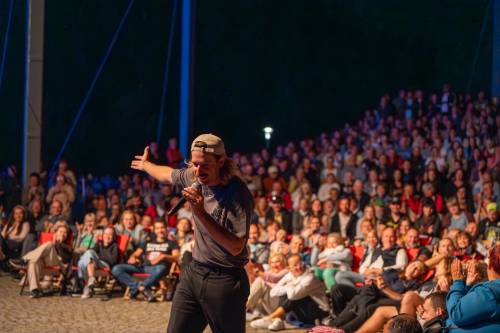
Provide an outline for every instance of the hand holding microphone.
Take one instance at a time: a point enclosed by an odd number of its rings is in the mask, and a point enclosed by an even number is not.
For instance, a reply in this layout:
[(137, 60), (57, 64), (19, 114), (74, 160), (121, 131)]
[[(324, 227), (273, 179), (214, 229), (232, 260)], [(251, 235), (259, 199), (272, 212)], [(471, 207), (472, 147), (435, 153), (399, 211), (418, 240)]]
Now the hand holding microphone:
[(198, 192), (201, 187), (201, 183), (195, 182), (190, 186), (192, 187), (187, 187), (182, 190), (182, 194), (183, 196), (175, 206), (170, 209), (167, 214), (170, 216), (174, 214), (184, 205), (186, 201), (189, 201), (193, 209), (193, 210), (198, 209), (201, 203), (201, 208), (203, 208), (203, 202), (204, 204), (203, 196)]

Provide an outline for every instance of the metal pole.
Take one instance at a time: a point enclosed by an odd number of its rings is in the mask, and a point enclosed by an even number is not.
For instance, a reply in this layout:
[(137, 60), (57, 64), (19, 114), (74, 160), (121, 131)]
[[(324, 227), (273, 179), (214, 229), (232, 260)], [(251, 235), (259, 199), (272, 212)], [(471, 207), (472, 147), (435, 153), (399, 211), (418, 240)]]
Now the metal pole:
[(179, 122), (179, 148), (184, 157), (188, 157), (188, 149), (191, 123), (192, 106), (192, 95), (191, 88), (192, 84), (191, 79), (192, 72), (191, 71), (192, 43), (192, 10), (193, 0), (182, 0), (182, 12), (181, 35), (181, 57), (180, 80), (180, 99)]
[(493, 7), (492, 20), (493, 24), (493, 28), (492, 39), (493, 37), (492, 46), (492, 80), (491, 82), (492, 96), (496, 96), (500, 98), (500, 0), (494, 0)]
[(43, 71), (44, 31), (45, 7), (45, 0), (26, 0), (26, 24), (25, 47), (25, 82), (24, 105), (23, 144), (23, 152), (22, 175), (23, 184), (26, 186), (30, 172), (40, 172), (41, 152), (42, 126)]

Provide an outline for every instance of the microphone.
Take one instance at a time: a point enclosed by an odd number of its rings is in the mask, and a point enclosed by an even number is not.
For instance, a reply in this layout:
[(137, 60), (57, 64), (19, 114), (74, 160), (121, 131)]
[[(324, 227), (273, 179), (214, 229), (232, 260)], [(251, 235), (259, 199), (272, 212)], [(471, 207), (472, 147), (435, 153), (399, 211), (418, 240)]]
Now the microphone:
[[(170, 209), (167, 213), (168, 216), (170, 216), (174, 214), (185, 204), (187, 200), (185, 197), (181, 197), (181, 198), (175, 206)], [(201, 184), (196, 181), (190, 187), (198, 190), (201, 186)]]

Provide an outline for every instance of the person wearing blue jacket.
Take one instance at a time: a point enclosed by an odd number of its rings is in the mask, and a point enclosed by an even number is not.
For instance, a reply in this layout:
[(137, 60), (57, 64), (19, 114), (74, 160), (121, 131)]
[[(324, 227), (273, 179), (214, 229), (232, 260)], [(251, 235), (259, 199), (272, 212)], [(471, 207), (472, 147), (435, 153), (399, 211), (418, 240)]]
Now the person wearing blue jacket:
[(446, 324), (450, 332), (455, 333), (467, 332), (496, 333), (500, 332), (500, 244), (497, 244), (490, 252), (490, 257), (487, 271), (488, 281), (471, 285), (476, 281), (478, 276), (476, 263), (470, 260), (466, 272), (462, 268), (461, 263), (457, 258), (453, 261), (451, 271), (453, 282), (446, 299), (446, 304), (449, 317)]

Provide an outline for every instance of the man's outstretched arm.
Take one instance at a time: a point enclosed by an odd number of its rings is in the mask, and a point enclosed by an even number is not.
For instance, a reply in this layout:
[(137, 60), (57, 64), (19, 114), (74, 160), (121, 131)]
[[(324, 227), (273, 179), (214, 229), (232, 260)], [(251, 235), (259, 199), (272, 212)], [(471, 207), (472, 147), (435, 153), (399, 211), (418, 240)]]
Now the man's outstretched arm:
[(149, 151), (149, 147), (146, 147), (142, 156), (140, 155), (136, 155), (131, 163), (131, 168), (137, 170), (144, 171), (157, 180), (161, 182), (172, 183), (172, 172), (174, 169), (170, 167), (157, 165), (146, 160), (148, 156)]

